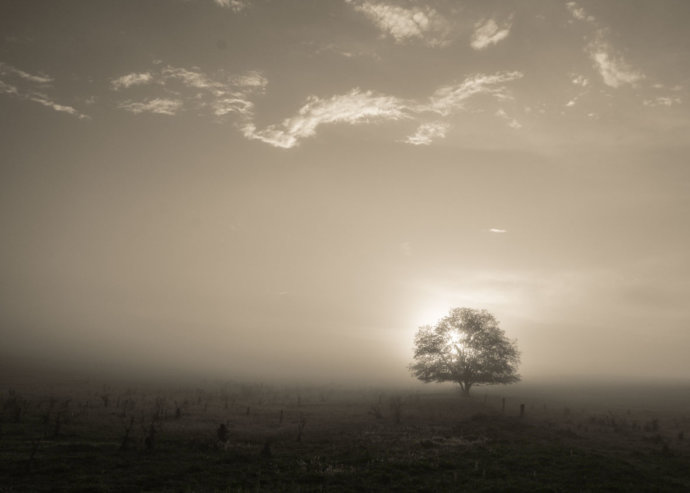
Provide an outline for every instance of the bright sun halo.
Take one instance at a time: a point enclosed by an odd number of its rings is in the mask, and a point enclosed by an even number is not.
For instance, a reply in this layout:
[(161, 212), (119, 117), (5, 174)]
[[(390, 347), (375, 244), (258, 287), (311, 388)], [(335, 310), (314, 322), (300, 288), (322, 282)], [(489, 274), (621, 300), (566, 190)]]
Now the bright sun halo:
[(449, 311), (452, 307), (445, 303), (433, 303), (431, 302), (424, 305), (418, 310), (416, 318), (416, 326), (431, 325), (435, 325), (439, 320), (448, 315)]

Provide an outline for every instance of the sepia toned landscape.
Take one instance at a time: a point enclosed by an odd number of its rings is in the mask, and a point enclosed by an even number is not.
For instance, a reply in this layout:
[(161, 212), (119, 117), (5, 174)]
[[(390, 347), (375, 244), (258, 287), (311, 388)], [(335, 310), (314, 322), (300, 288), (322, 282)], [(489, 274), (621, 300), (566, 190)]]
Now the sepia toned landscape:
[(690, 2), (671, 0), (139, 0), (0, 0), (0, 492), (473, 491), (690, 491), (690, 227), (690, 111)]
[(31, 386), (22, 392), (15, 389), (3, 396), (2, 467), (5, 491), (525, 491), (683, 491), (690, 486), (688, 463), (690, 448), (685, 435), (690, 425), (688, 384), (584, 385), (521, 385), (509, 391), (488, 390), (466, 400), (448, 389), (434, 389), (248, 384), (233, 382), (198, 382), (196, 387), (173, 382), (142, 385), (96, 383), (82, 378), (60, 378), (55, 385), (46, 385), (46, 377), (40, 376), (43, 387)]

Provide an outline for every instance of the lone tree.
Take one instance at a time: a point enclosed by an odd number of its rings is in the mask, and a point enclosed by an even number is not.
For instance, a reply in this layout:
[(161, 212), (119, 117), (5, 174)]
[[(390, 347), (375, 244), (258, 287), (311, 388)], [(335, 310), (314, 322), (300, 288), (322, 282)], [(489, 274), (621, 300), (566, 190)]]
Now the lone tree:
[(515, 341), (507, 339), (503, 330), (499, 328), (497, 320), (488, 311), (465, 308), (454, 308), (434, 326), (427, 325), (419, 328), (415, 336), (414, 362), (408, 367), (416, 378), (425, 382), (442, 382), (451, 381), (459, 384), (464, 397), (468, 397), (472, 386), (483, 384), (508, 384), (517, 382), (521, 379), (517, 371), (520, 360), (520, 354)]

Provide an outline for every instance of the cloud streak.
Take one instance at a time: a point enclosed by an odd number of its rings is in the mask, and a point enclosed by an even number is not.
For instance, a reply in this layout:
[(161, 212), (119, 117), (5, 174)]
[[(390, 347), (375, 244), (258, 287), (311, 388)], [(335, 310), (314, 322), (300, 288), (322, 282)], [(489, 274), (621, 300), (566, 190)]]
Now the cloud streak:
[(350, 125), (412, 119), (420, 122), (416, 132), (402, 141), (412, 145), (427, 145), (446, 136), (450, 123), (442, 120), (463, 109), (468, 99), (479, 94), (489, 95), (501, 100), (511, 98), (506, 84), (523, 76), (521, 72), (501, 72), (494, 74), (475, 74), (460, 82), (440, 87), (425, 100), (417, 101), (358, 89), (326, 98), (313, 95), (308, 97), (296, 114), (279, 122), (259, 129), (254, 122), (254, 98), (264, 93), (268, 83), (261, 73), (252, 71), (230, 76), (223, 74), (213, 77), (195, 67), (188, 68), (166, 65), (154, 71), (127, 74), (111, 79), (111, 90), (121, 93), (135, 86), (152, 86), (156, 93), (143, 100), (124, 99), (117, 104), (118, 108), (135, 114), (148, 113), (171, 116), (190, 108), (209, 111), (217, 118), (232, 114), (241, 117), (238, 126), (244, 137), (284, 149), (294, 148), (304, 139), (314, 136), (322, 125), (346, 123)]
[(247, 0), (213, 0), (218, 6), (230, 9), (234, 12), (237, 13), (243, 10), (248, 7), (249, 3)]
[(364, 122), (368, 123), (387, 120), (399, 120), (409, 117), (406, 113), (406, 106), (403, 101), (395, 97), (375, 94), (373, 92), (354, 89), (348, 93), (325, 99), (311, 96), (294, 117), (288, 118), (278, 125), (272, 125), (262, 130), (257, 130), (254, 124), (248, 122), (243, 128), (244, 137), (261, 141), (277, 147), (288, 148), (296, 146), (300, 140), (315, 135), (317, 128), (323, 124), (340, 123), (356, 124)]
[(501, 72), (489, 75), (485, 74), (477, 74), (467, 78), (463, 82), (451, 85), (441, 87), (435, 91), (426, 105), (422, 105), (417, 108), (421, 111), (431, 111), (437, 113), (442, 116), (447, 116), (456, 111), (463, 108), (466, 101), (474, 96), (482, 94), (488, 94), (500, 99), (509, 99), (510, 97), (508, 90), (505, 84), (514, 81), (523, 77), (523, 73), (516, 71), (510, 72)]
[(155, 98), (142, 102), (133, 102), (129, 101), (121, 103), (117, 106), (120, 108), (135, 114), (146, 113), (150, 113), (173, 116), (183, 107), (183, 102), (180, 100), (161, 98)]
[(566, 4), (566, 7), (571, 15), (578, 21), (584, 21), (592, 23), (595, 22), (595, 18), (592, 16), (587, 14), (585, 10), (574, 1), (571, 1)]
[(588, 44), (586, 50), (595, 68), (602, 78), (605, 85), (615, 89), (628, 85), (633, 86), (645, 78), (644, 73), (635, 69), (624, 60), (622, 56), (616, 53), (611, 45), (606, 39), (606, 30), (599, 26), (596, 18), (586, 13), (584, 9), (572, 0), (566, 4), (566, 8), (574, 19), (594, 27), (594, 40)]
[(384, 35), (392, 37), (396, 43), (404, 43), (414, 41), (420, 41), (429, 46), (436, 47), (446, 46), (450, 41), (449, 37), (451, 30), (448, 21), (434, 9), (429, 7), (421, 7), (407, 8), (380, 2), (345, 0), (357, 11), (361, 13), (377, 26)]
[(209, 77), (197, 69), (190, 70), (182, 67), (167, 66), (162, 69), (161, 73), (164, 80), (176, 80), (186, 87), (200, 89), (219, 89), (223, 87), (223, 83), (209, 79)]
[(511, 128), (516, 130), (522, 128), (522, 124), (516, 119), (510, 116), (502, 109), (497, 110), (495, 114), (498, 117), (506, 121), (507, 125)]
[(610, 45), (602, 41), (598, 41), (591, 44), (589, 48), (589, 54), (604, 82), (608, 86), (614, 88), (618, 88), (625, 85), (634, 85), (645, 77), (643, 73), (632, 68), (622, 57), (613, 55)]
[(111, 83), (112, 88), (116, 90), (125, 89), (134, 86), (147, 84), (153, 81), (153, 78), (150, 72), (146, 72), (144, 73), (133, 73), (127, 74), (112, 80)]
[(644, 105), (650, 107), (657, 107), (659, 106), (668, 107), (680, 104), (682, 104), (682, 99), (678, 97), (673, 97), (662, 96), (650, 99), (645, 99), (643, 102)]
[(483, 50), (491, 46), (496, 44), (505, 39), (509, 36), (512, 23), (509, 21), (500, 26), (497, 23), (493, 18), (488, 20), (479, 22), (475, 26), (475, 30), (472, 37), (471, 43), (471, 47), (476, 50)]
[(41, 94), (35, 94), (28, 96), (29, 100), (50, 108), (58, 112), (63, 112), (77, 117), (81, 119), (89, 118), (87, 115), (83, 114), (71, 106), (59, 104), (52, 100), (46, 96)]
[[(279, 124), (270, 125), (263, 129), (258, 129), (253, 122), (244, 123), (242, 130), (244, 137), (287, 149), (297, 146), (303, 139), (314, 136), (321, 125), (339, 123), (355, 124), (410, 119), (427, 119), (430, 113), (446, 118), (464, 108), (467, 100), (481, 94), (493, 96), (500, 100), (510, 97), (506, 84), (523, 76), (521, 72), (505, 72), (490, 75), (476, 74), (459, 83), (444, 86), (435, 91), (426, 101), (421, 102), (355, 89), (345, 94), (333, 96), (325, 99), (311, 95), (295, 116), (287, 118)], [(449, 122), (439, 121), (420, 123), (416, 132), (403, 141), (413, 145), (428, 145), (435, 139), (444, 138), (450, 126)]]
[(129, 99), (120, 102), (117, 106), (129, 112), (138, 113), (146, 112), (164, 115), (174, 115), (187, 106), (203, 111), (210, 111), (214, 116), (221, 117), (234, 113), (246, 118), (252, 116), (254, 107), (251, 97), (264, 92), (267, 81), (260, 72), (252, 71), (236, 75), (227, 75), (221, 72), (216, 78), (206, 74), (197, 67), (188, 68), (166, 65), (156, 71), (126, 74), (111, 80), (111, 88), (116, 91), (122, 91), (135, 86), (154, 85), (157, 93), (142, 101), (133, 101)]
[(0, 80), (0, 93), (7, 94), (13, 94), (17, 95), (18, 91), (17, 87), (13, 85)]
[(53, 82), (55, 80), (51, 77), (46, 75), (41, 75), (31, 74), (15, 67), (2, 62), (0, 62), (0, 75), (6, 76), (11, 75), (29, 82), (32, 83), (42, 85), (47, 85)]
[(429, 122), (421, 124), (413, 135), (407, 137), (404, 142), (409, 144), (418, 146), (422, 145), (427, 146), (431, 144), (434, 140), (445, 138), (450, 125), (448, 122), (436, 122)]
[[(58, 103), (43, 91), (55, 80), (51, 77), (46, 75), (38, 75), (29, 73), (10, 65), (0, 62), (0, 94), (8, 94), (26, 100), (34, 102), (58, 112), (65, 113), (81, 119), (90, 118), (71, 106)], [(5, 79), (11, 79), (12, 83), (6, 81)]]

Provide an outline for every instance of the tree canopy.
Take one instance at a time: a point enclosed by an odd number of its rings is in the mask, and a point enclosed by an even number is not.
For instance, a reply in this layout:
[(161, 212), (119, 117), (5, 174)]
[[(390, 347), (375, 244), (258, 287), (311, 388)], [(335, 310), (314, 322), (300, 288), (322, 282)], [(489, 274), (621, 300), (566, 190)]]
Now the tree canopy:
[(510, 384), (520, 380), (520, 376), (517, 372), (520, 361), (520, 354), (517, 348), (517, 343), (508, 339), (494, 316), (487, 311), (467, 308), (454, 308), (434, 326), (426, 325), (419, 328), (415, 336), (414, 362), (408, 367), (414, 376), (423, 382), (454, 382), (460, 385), (463, 395), (468, 396), (472, 386), (483, 384)]

